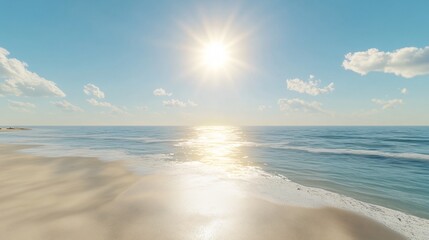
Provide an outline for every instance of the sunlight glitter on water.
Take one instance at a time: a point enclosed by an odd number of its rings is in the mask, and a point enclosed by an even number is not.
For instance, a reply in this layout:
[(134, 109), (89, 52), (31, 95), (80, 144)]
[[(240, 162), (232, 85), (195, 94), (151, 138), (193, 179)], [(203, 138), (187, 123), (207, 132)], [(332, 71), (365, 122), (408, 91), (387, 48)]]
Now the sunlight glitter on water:
[(219, 167), (222, 166), (226, 168), (234, 168), (235, 166), (242, 165), (247, 156), (242, 147), (245, 143), (243, 138), (243, 134), (239, 128), (228, 126), (208, 126), (204, 127), (198, 127), (192, 128), (193, 132), (190, 138), (184, 142), (178, 144), (178, 146), (182, 146), (192, 160), (195, 160)]

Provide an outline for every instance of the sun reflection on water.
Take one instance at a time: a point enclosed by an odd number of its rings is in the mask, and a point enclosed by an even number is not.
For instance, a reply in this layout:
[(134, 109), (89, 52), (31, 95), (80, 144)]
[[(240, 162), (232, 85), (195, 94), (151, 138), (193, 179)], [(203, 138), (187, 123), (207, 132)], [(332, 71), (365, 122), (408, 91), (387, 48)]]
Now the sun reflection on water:
[(231, 168), (249, 164), (246, 153), (243, 148), (247, 143), (242, 132), (238, 127), (226, 126), (206, 126), (202, 127), (195, 127), (191, 136), (187, 141), (182, 144), (189, 160), (197, 161), (216, 166), (221, 166), (225, 168)]
[[(173, 168), (166, 169), (160, 177), (153, 176), (156, 181), (138, 184), (133, 187), (137, 193), (142, 193), (154, 198), (154, 205), (163, 211), (157, 211), (157, 216), (161, 215), (159, 219), (167, 221), (167, 226), (172, 226), (173, 231), (182, 236), (176, 239), (231, 239), (231, 233), (237, 233), (236, 229), (240, 227), (243, 222), (247, 221), (247, 209), (252, 206), (246, 204), (246, 200), (250, 195), (247, 184), (254, 176), (259, 177), (260, 172), (258, 166), (252, 163), (251, 157), (247, 158), (246, 146), (252, 143), (247, 140), (245, 135), (239, 127), (222, 126), (192, 127), (185, 139), (175, 145), (176, 149), (175, 157), (179, 164), (173, 164)], [(148, 186), (152, 192), (148, 194), (146, 189)], [(244, 237), (237, 237), (234, 239), (248, 239)], [(237, 236), (246, 232), (242, 231)]]
[(235, 214), (233, 209), (237, 209), (240, 203), (240, 199), (243, 193), (239, 186), (228, 178), (229, 174), (235, 175), (244, 169), (247, 161), (249, 161), (243, 148), (247, 143), (244, 135), (239, 127), (221, 126), (205, 126), (193, 128), (188, 139), (182, 145), (184, 152), (187, 153), (188, 160), (194, 161), (198, 167), (185, 175), (182, 175), (182, 179), (179, 184), (183, 191), (180, 191), (180, 198), (183, 203), (181, 207), (188, 214), (205, 220), (193, 226), (195, 227), (189, 232), (197, 239), (221, 239), (231, 227), (231, 220)]

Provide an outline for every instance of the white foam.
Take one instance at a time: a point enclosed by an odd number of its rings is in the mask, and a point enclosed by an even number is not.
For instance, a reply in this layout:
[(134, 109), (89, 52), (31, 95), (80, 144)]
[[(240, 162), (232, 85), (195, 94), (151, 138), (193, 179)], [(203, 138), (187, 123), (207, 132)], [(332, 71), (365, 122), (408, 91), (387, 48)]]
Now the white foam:
[(205, 176), (216, 175), (219, 179), (233, 181), (237, 184), (248, 194), (263, 198), (281, 204), (308, 207), (334, 207), (354, 212), (369, 217), (402, 234), (410, 239), (422, 240), (426, 240), (429, 235), (429, 220), (410, 215), (405, 213), (380, 206), (364, 202), (339, 194), (327, 191), (319, 188), (307, 187), (291, 181), (285, 177), (269, 174), (257, 167), (246, 166), (237, 171), (229, 169), (227, 170), (217, 166), (209, 166), (205, 163), (197, 162), (186, 162), (184, 163), (171, 163), (169, 171), (178, 174), (199, 174)]
[[(304, 186), (291, 181), (287, 182), (282, 181), (276, 184), (271, 181), (267, 183), (261, 181), (258, 186), (252, 185), (252, 189), (258, 189), (264, 191), (267, 187), (270, 191), (269, 196), (275, 201), (279, 201), (282, 203), (311, 207), (329, 206), (343, 209), (355, 212), (366, 216), (376, 220), (382, 223), (388, 227), (404, 235), (410, 239), (414, 239), (425, 240), (429, 234), (429, 220), (410, 215), (405, 213), (380, 206), (364, 202), (339, 194), (327, 191), (322, 189), (309, 187)], [(270, 184), (270, 188), (266, 186)]]
[(340, 149), (318, 148), (313, 148), (297, 146), (291, 146), (282, 144), (282, 146), (274, 145), (270, 147), (277, 148), (302, 151), (314, 153), (322, 153), (341, 154), (358, 155), (375, 156), (395, 158), (413, 159), (420, 160), (429, 160), (429, 155), (425, 154), (415, 153), (401, 153), (385, 152), (373, 150), (367, 150), (345, 149)]

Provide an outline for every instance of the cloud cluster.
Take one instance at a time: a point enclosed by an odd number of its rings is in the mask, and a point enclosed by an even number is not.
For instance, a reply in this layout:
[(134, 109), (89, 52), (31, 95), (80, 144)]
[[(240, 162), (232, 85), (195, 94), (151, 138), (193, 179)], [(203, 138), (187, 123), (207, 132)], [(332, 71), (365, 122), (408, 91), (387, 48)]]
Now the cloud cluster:
[(388, 100), (376, 99), (372, 99), (371, 101), (376, 104), (381, 106), (383, 110), (395, 107), (402, 104), (403, 102), (403, 100), (401, 99), (392, 99)]
[(301, 93), (305, 93), (314, 96), (321, 94), (332, 92), (334, 89), (334, 83), (331, 82), (331, 83), (324, 87), (318, 87), (321, 82), (320, 80), (314, 80), (314, 76), (310, 74), (310, 78), (308, 82), (305, 81), (298, 78), (286, 80), (288, 90), (295, 91)]
[(184, 102), (180, 100), (174, 99), (169, 99), (171, 100), (167, 100), (163, 101), (163, 105), (167, 107), (182, 107), (180, 108), (187, 107), (194, 107), (199, 106), (196, 103), (190, 100), (187, 101), (189, 102)]
[(84, 87), (83, 91), (86, 95), (91, 96), (97, 97), (97, 98), (101, 99), (105, 97), (105, 96), (104, 92), (100, 90), (101, 89), (93, 84), (86, 84)]
[(157, 88), (159, 89), (155, 89), (153, 92), (153, 95), (158, 96), (172, 96), (172, 93), (168, 93), (167, 91), (162, 88)]
[(51, 96), (65, 97), (65, 93), (61, 89), (57, 87), (55, 83), (44, 78), (35, 73), (30, 71), (26, 68), (29, 66), (25, 63), (15, 58), (10, 58), (8, 57), (10, 53), (4, 48), (0, 48), (0, 79), (5, 80), (2, 82), (0, 82), (0, 95), (30, 96), (32, 97)]
[(27, 102), (22, 102), (18, 101), (8, 100), (9, 104), (8, 104), (10, 109), (20, 112), (30, 112), (30, 110), (35, 108), (36, 106), (34, 104)]
[(109, 114), (110, 113), (121, 114), (125, 114), (127, 113), (125, 109), (114, 105), (110, 102), (97, 100), (96, 98), (101, 99), (105, 98), (105, 93), (98, 87), (93, 84), (88, 84), (84, 85), (83, 91), (86, 95), (94, 97), (86, 100), (91, 105), (95, 107), (99, 107), (104, 108), (110, 110)]
[(302, 111), (305, 112), (322, 113), (326, 113), (326, 111), (322, 108), (322, 104), (319, 102), (314, 101), (310, 102), (307, 102), (303, 100), (296, 98), (292, 99), (279, 99), (278, 102), (279, 107), (281, 111), (290, 112)]
[(351, 53), (346, 54), (342, 65), (346, 70), (350, 70), (365, 76), (368, 72), (379, 72), (390, 73), (407, 78), (411, 78), (416, 76), (429, 74), (429, 46), (423, 48), (409, 47), (398, 49), (392, 52), (384, 52), (374, 48), (369, 49), (366, 51)]
[(61, 109), (65, 111), (72, 112), (83, 112), (83, 111), (80, 107), (76, 106), (65, 100), (61, 100), (63, 101), (52, 102), (52, 104)]

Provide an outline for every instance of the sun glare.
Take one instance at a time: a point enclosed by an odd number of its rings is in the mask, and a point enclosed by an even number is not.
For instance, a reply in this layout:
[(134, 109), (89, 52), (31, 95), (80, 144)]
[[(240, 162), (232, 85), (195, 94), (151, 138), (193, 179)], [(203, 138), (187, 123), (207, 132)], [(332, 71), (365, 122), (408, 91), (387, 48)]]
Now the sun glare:
[(228, 63), (230, 59), (230, 53), (226, 45), (220, 42), (212, 42), (207, 44), (203, 47), (202, 56), (202, 60), (204, 65), (208, 68), (213, 70), (217, 70), (226, 66)]
[[(190, 41), (183, 45), (182, 49), (186, 50), (187, 61), (188, 68), (184, 70), (186, 75), (190, 74), (198, 76), (198, 82), (203, 83), (220, 84), (224, 86), (224, 83), (233, 84), (239, 80), (239, 76), (245, 71), (252, 70), (247, 60), (249, 59), (246, 52), (246, 41), (253, 29), (242, 26), (235, 25), (235, 17), (231, 16), (225, 21), (210, 21), (206, 19), (199, 20), (197, 24), (180, 24), (184, 31), (188, 36)], [(246, 31), (241, 31), (241, 29), (249, 29)]]

